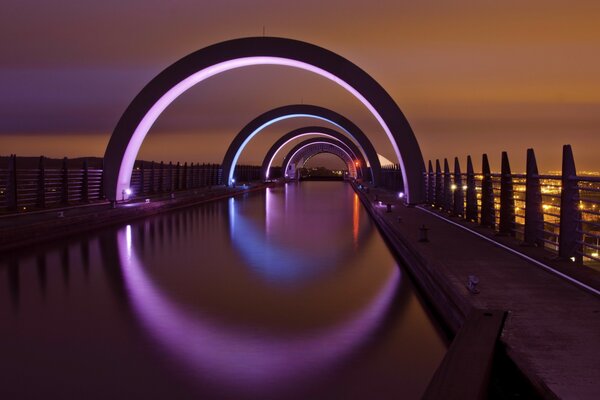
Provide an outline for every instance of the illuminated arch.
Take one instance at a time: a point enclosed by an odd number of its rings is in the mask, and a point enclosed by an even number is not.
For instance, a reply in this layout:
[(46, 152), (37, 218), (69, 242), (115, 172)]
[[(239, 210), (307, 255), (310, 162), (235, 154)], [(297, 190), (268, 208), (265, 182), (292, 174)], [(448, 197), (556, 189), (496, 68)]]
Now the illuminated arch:
[(158, 117), (177, 97), (196, 84), (217, 74), (237, 68), (254, 65), (280, 65), (303, 69), (320, 75), (342, 86), (364, 104), (376, 119), (388, 136), (400, 163), (407, 197), (410, 203), (422, 202), (422, 174), (425, 170), (422, 155), (416, 139), (410, 126), (400, 109), (388, 93), (368, 74), (350, 61), (326, 49), (308, 43), (290, 39), (269, 37), (250, 37), (221, 42), (189, 54), (165, 69), (148, 83), (129, 105), (115, 127), (104, 156), (105, 167), (104, 184), (105, 193), (108, 199), (115, 200), (129, 186), (134, 162), (145, 136)]
[(244, 148), (251, 139), (263, 129), (279, 121), (292, 118), (304, 118), (308, 117), (326, 121), (334, 125), (357, 141), (360, 146), (364, 151), (366, 157), (369, 162), (371, 170), (372, 184), (378, 185), (381, 173), (381, 166), (377, 152), (368, 138), (357, 125), (342, 115), (330, 109), (318, 106), (305, 104), (298, 104), (279, 107), (266, 112), (260, 115), (246, 125), (235, 137), (228, 148), (222, 163), (223, 177), (229, 185), (233, 178), (235, 166), (240, 155)]
[(299, 143), (291, 149), (285, 157), (282, 164), (282, 175), (286, 178), (295, 178), (286, 174), (290, 165), (296, 164), (296, 171), (304, 166), (309, 159), (317, 154), (326, 153), (332, 154), (340, 158), (347, 166), (349, 175), (354, 178), (357, 178), (357, 169), (355, 164), (356, 160), (351, 154), (351, 150), (342, 143), (333, 139), (323, 138), (312, 138)]
[(265, 156), (261, 168), (261, 177), (266, 181), (269, 177), (269, 172), (274, 158), (281, 148), (294, 139), (307, 135), (315, 135), (327, 137), (334, 139), (342, 143), (350, 150), (350, 154), (359, 162), (359, 168), (362, 178), (366, 179), (367, 175), (367, 164), (362, 152), (356, 144), (346, 136), (335, 130), (330, 128), (317, 126), (308, 126), (290, 131), (274, 143)]

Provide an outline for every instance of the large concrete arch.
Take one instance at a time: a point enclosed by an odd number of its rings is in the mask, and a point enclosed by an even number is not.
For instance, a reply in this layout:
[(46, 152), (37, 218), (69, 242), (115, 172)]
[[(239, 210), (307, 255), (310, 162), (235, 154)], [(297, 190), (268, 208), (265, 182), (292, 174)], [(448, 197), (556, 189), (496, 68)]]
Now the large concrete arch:
[(223, 176), (229, 185), (233, 177), (235, 166), (240, 155), (246, 145), (255, 135), (268, 126), (285, 119), (293, 118), (308, 117), (323, 120), (333, 124), (356, 140), (362, 149), (364, 149), (366, 158), (369, 162), (371, 170), (372, 182), (376, 186), (379, 182), (381, 171), (381, 167), (377, 152), (368, 138), (357, 125), (342, 115), (330, 109), (314, 105), (302, 104), (296, 104), (279, 107), (266, 112), (260, 115), (246, 125), (236, 136), (231, 143), (226, 153), (222, 163)]
[(146, 134), (159, 116), (177, 97), (196, 84), (210, 77), (232, 69), (253, 65), (280, 65), (303, 69), (320, 75), (340, 85), (362, 102), (377, 120), (388, 136), (401, 165), (407, 198), (412, 203), (423, 201), (422, 174), (425, 170), (422, 155), (416, 139), (410, 126), (400, 109), (388, 93), (370, 75), (348, 60), (326, 49), (304, 42), (290, 39), (270, 37), (250, 37), (221, 42), (189, 54), (168, 67), (148, 83), (129, 105), (115, 127), (104, 156), (105, 168), (104, 187), (107, 198), (114, 200), (129, 187), (133, 165)]
[(269, 171), (274, 158), (281, 148), (294, 139), (307, 135), (317, 135), (332, 138), (344, 144), (359, 163), (359, 168), (362, 178), (366, 180), (367, 174), (367, 164), (362, 152), (356, 144), (345, 135), (334, 129), (318, 126), (308, 126), (293, 130), (284, 135), (273, 144), (264, 157), (261, 168), (261, 177), (265, 180), (269, 180)]
[(338, 157), (346, 164), (350, 177), (357, 178), (357, 169), (355, 165), (356, 159), (352, 157), (350, 149), (342, 143), (334, 139), (326, 138), (312, 138), (303, 141), (295, 145), (286, 155), (283, 160), (282, 167), (282, 175), (286, 178), (292, 178), (288, 173), (288, 168), (291, 164), (295, 163), (303, 165), (312, 157), (318, 154), (325, 153), (329, 153)]

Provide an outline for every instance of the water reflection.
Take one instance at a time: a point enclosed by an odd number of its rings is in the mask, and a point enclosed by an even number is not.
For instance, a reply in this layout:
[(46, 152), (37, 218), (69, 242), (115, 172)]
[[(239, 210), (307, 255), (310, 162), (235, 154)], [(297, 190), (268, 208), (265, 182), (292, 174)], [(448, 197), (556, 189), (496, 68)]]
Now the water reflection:
[[(5, 280), (6, 296), (0, 299), (0, 320), (7, 322), (0, 331), (0, 369), (4, 370), (7, 384), (0, 388), (0, 398), (39, 397), (48, 392), (64, 398), (251, 398), (394, 398), (400, 390), (407, 399), (418, 397), (444, 352), (444, 343), (352, 191), (341, 183), (308, 185), (304, 183), (153, 217), (125, 226), (4, 256), (0, 261), (0, 280)], [(36, 385), (27, 385), (24, 376), (36, 376)]]
[(354, 314), (349, 320), (310, 335), (287, 338), (278, 336), (256, 335), (252, 332), (220, 324), (199, 312), (191, 313), (171, 300), (146, 273), (133, 248), (132, 231), (130, 225), (117, 233), (120, 258), (128, 293), (136, 315), (145, 328), (163, 348), (179, 361), (187, 363), (200, 379), (208, 377), (219, 380), (222, 384), (243, 385), (243, 389), (258, 388), (273, 390), (275, 385), (288, 386), (290, 380), (306, 379), (308, 375), (321, 373), (329, 368), (331, 363), (338, 362), (342, 356), (361, 344), (376, 328), (389, 307), (400, 279), (399, 269), (390, 269), (391, 274), (375, 298)]

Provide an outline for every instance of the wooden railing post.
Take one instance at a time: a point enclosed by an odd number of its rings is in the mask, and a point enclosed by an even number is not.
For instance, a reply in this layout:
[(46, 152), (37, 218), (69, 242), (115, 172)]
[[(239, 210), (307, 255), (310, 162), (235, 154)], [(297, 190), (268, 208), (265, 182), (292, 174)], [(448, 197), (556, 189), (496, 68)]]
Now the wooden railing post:
[(500, 204), (500, 210), (499, 233), (502, 234), (514, 236), (515, 216), (515, 211), (512, 175), (507, 152), (502, 152), (501, 173)]
[(159, 168), (158, 187), (158, 192), (160, 193), (164, 192), (164, 162), (162, 161), (161, 160)]
[(454, 178), (453, 201), (453, 214), (456, 216), (464, 216), (464, 197), (461, 171), (458, 157), (455, 157), (454, 164)]
[(581, 230), (581, 214), (579, 210), (579, 193), (577, 175), (572, 150), (570, 145), (563, 146), (562, 175), (561, 183), (562, 189), (561, 195), (560, 218), (559, 241), (559, 257), (565, 259), (570, 259), (578, 262), (582, 262), (581, 249), (580, 243), (582, 239)]
[(433, 168), (431, 160), (430, 159), (428, 163), (427, 184), (427, 203), (433, 206), (434, 202), (435, 194), (434, 175)]
[(83, 161), (83, 170), (81, 188), (81, 201), (86, 203), (89, 202), (89, 170), (88, 161), (86, 157)]
[(494, 198), (492, 177), (487, 154), (483, 154), (482, 161), (482, 170), (483, 178), (481, 188), (481, 218), (480, 225), (493, 228), (495, 227), (495, 219)]
[(449, 165), (447, 158), (444, 159), (443, 195), (443, 207), (445, 211), (452, 211), (452, 200), (451, 179), (451, 175)]
[(45, 173), (44, 156), (40, 156), (38, 166), (37, 194), (36, 206), (40, 208), (46, 208), (46, 198), (45, 194), (46, 190), (45, 185)]
[(7, 207), (9, 211), (18, 211), (18, 193), (17, 170), (17, 165), (16, 154), (11, 154), (8, 163), (8, 172), (6, 190), (6, 197)]
[(542, 199), (539, 175), (534, 150), (530, 148), (527, 152), (526, 186), (525, 197), (525, 215), (524, 238), (524, 243), (528, 245), (537, 246), (543, 245), (542, 238), (543, 226), (543, 216)]
[(68, 161), (67, 157), (63, 157), (62, 170), (62, 174), (61, 197), (61, 203), (66, 206), (69, 202), (69, 180), (68, 165)]
[(441, 168), (440, 164), (439, 159), (436, 159), (435, 182), (435, 199), (434, 203), (436, 208), (441, 208), (443, 207), (442, 176)]
[(466, 219), (473, 222), (478, 222), (478, 208), (476, 190), (476, 186), (474, 170), (471, 157), (469, 154), (467, 157), (467, 177), (466, 212)]

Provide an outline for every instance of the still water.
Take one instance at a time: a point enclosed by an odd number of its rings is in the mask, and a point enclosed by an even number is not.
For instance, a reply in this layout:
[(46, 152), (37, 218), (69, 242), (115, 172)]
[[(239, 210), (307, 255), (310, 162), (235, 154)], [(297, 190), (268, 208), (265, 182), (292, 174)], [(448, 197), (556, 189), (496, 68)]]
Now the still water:
[(0, 261), (0, 399), (48, 397), (70, 399), (145, 398), (262, 399), (419, 399), (447, 347), (443, 337), (423, 305), (407, 275), (394, 258), (349, 185), (342, 182), (303, 182), (161, 215), (65, 241), (50, 243), (3, 256)]

